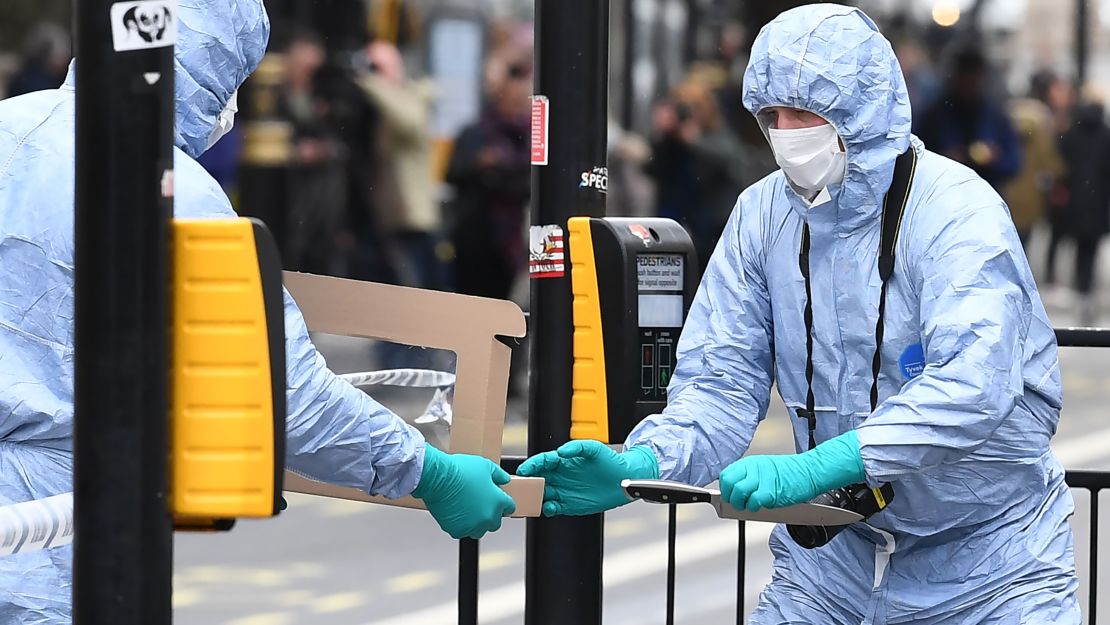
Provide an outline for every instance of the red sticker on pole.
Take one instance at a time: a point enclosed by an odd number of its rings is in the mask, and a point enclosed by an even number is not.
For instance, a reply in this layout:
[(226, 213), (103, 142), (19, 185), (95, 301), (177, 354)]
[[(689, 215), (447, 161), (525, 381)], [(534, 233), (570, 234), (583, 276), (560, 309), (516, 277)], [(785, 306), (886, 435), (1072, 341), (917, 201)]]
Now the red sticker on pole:
[(549, 100), (546, 96), (534, 95), (531, 101), (531, 165), (546, 166), (548, 162), (549, 108)]
[(529, 275), (533, 279), (564, 277), (565, 271), (564, 234), (562, 229), (559, 225), (530, 226), (529, 265)]

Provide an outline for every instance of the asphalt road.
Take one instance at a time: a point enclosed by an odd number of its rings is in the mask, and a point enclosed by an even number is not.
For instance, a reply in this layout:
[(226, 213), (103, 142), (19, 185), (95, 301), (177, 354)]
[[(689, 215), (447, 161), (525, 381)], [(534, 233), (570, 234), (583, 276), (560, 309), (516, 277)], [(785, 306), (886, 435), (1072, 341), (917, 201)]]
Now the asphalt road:
[[(174, 595), (176, 623), (187, 625), (423, 625), (455, 622), (457, 544), (441, 533), (426, 513), (304, 496), (292, 495), (289, 508), (278, 520), (242, 523), (232, 532), (221, 535), (178, 535)], [(605, 625), (651, 625), (664, 623), (666, 548), (666, 509), (637, 502), (607, 515), (605, 554)], [(709, 507), (687, 506), (680, 508), (677, 589), (677, 623), (729, 623), (735, 620), (737, 525), (716, 518)], [(1054, 446), (1067, 467), (1110, 469), (1110, 350), (1064, 349), (1061, 354), (1065, 380), (1066, 405)], [(482, 541), (480, 620), (486, 625), (523, 623), (524, 522), (510, 519), (502, 530)], [(770, 557), (766, 547), (767, 525), (748, 525), (746, 606), (750, 609), (769, 577)], [(759, 451), (787, 450), (790, 444), (784, 409), (776, 400), (754, 443)], [(1077, 512), (1074, 521), (1079, 571), (1087, 575), (1089, 495), (1075, 490)], [(365, 347), (325, 340), (322, 348), (336, 370), (349, 371), (363, 363)], [(519, 406), (513, 406), (506, 435), (506, 451), (519, 454), (525, 442)], [(1056, 325), (1072, 324), (1072, 308), (1062, 306), (1051, 311)], [(421, 406), (411, 398), (395, 400), (396, 405), (411, 412)], [(1100, 596), (1110, 596), (1105, 572), (1099, 584)], [(1086, 603), (1086, 584), (1080, 598)]]

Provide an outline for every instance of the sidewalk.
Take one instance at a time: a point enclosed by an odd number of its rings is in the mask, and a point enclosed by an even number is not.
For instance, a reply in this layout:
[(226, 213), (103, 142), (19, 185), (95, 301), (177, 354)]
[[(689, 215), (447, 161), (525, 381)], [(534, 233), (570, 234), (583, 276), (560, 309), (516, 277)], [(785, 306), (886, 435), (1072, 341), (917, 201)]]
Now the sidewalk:
[[(1080, 299), (1074, 290), (1075, 260), (1074, 245), (1069, 242), (1061, 243), (1056, 264), (1056, 285), (1047, 284), (1045, 272), (1049, 234), (1047, 227), (1040, 227), (1034, 232), (1028, 252), (1029, 261), (1041, 292), (1041, 296), (1052, 323), (1056, 327), (1070, 327), (1080, 325)], [(1094, 297), (1096, 310), (1095, 325), (1099, 327), (1110, 327), (1110, 255), (1104, 243), (1100, 248), (1096, 263)]]

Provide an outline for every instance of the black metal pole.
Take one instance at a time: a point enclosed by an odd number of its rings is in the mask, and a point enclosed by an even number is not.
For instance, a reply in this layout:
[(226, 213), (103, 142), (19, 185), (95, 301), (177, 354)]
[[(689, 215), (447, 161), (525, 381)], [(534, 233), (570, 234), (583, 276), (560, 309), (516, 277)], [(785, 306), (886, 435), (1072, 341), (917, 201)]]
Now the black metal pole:
[(112, 27), (125, 28), (125, 16), (112, 11), (115, 0), (75, 0), (77, 58), (75, 232), (75, 412), (74, 455), (75, 526), (73, 622), (79, 625), (143, 625), (171, 623), (172, 525), (167, 499), (169, 339), (168, 238), (173, 199), (161, 190), (172, 181), (174, 110), (173, 36), (168, 35), (145, 49), (116, 52)]
[(746, 525), (744, 521), (738, 521), (737, 577), (737, 592), (736, 609), (737, 613), (736, 624), (741, 625), (745, 624), (746, 582)]
[(458, 594), (458, 625), (478, 625), (479, 574), (480, 573), (479, 558), (480, 545), (478, 540), (465, 538), (459, 541)]
[(677, 570), (676, 555), (677, 527), (677, 505), (671, 504), (669, 508), (668, 519), (668, 555), (666, 601), (666, 625), (674, 625), (675, 621), (676, 568)]
[[(548, 165), (533, 167), (531, 224), (565, 226), (569, 217), (577, 215), (603, 216), (606, 198), (596, 189), (578, 187), (582, 172), (606, 165), (608, 62), (608, 2), (595, 0), (536, 0), (536, 93), (549, 98), (549, 146)], [(599, 625), (601, 621), (603, 518), (598, 516), (530, 520), (528, 524), (525, 622), (529, 625)], [(569, 439), (572, 359), (572, 317), (569, 266), (565, 277), (533, 280), (531, 290), (531, 340), (529, 454), (555, 449)]]
[(637, 57), (637, 45), (638, 27), (634, 3), (639, 0), (624, 0), (622, 5), (624, 55), (623, 62), (623, 74), (621, 112), (621, 123), (626, 131), (634, 131), (636, 87), (635, 72)]
[(1086, 82), (1088, 61), (1089, 43), (1089, 5), (1088, 0), (1076, 0), (1075, 44), (1076, 62), (1076, 75), (1077, 85), (1081, 86)]
[(1087, 622), (1091, 625), (1097, 625), (1098, 581), (1098, 561), (1099, 557), (1098, 548), (1100, 489), (1095, 488), (1090, 490), (1090, 539), (1088, 589), (1089, 595)]

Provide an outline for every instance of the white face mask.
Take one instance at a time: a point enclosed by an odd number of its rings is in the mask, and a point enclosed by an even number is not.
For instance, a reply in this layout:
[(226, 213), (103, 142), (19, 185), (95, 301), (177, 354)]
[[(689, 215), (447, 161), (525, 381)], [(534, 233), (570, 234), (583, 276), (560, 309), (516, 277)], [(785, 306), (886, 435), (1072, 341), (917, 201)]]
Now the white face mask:
[(816, 127), (793, 129), (782, 129), (768, 128), (768, 137), (777, 163), (794, 185), (810, 193), (817, 193), (829, 185), (841, 182), (846, 174), (846, 153), (841, 149), (839, 137), (834, 127), (827, 123)]
[(235, 116), (238, 110), (237, 103), (237, 90), (231, 96), (227, 104), (218, 116), (216, 127), (212, 130), (205, 150), (209, 149), (214, 145), (233, 128)]

